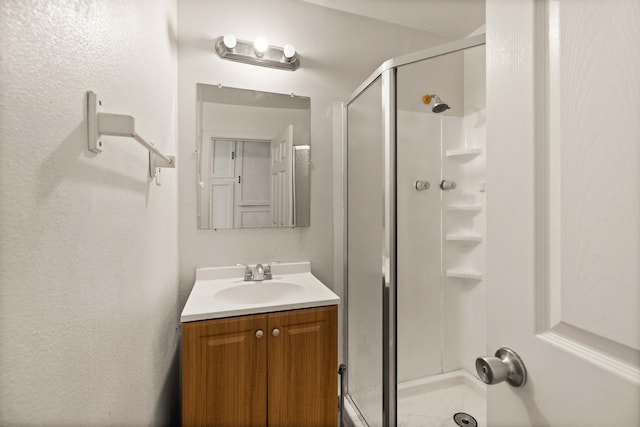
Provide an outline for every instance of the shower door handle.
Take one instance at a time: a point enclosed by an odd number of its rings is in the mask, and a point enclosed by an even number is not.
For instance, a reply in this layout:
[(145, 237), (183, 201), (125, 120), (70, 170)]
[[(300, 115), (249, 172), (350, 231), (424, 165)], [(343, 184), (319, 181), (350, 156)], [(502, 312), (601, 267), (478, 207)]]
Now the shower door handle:
[(521, 387), (526, 383), (527, 375), (526, 367), (521, 359), (515, 351), (507, 347), (501, 347), (496, 352), (494, 357), (481, 357), (477, 358), (475, 364), (477, 373), (483, 382), (490, 385), (497, 384), (506, 380), (512, 387)]

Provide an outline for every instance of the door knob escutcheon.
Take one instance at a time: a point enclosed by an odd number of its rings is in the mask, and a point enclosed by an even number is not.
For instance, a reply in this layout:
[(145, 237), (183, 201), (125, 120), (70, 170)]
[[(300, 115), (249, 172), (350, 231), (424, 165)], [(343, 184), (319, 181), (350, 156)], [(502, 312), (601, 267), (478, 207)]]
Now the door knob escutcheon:
[(526, 368), (522, 360), (515, 351), (507, 347), (501, 347), (496, 352), (494, 357), (478, 357), (475, 364), (477, 373), (482, 381), (490, 385), (497, 384), (503, 381), (507, 381), (512, 387), (521, 387), (526, 383), (527, 375)]

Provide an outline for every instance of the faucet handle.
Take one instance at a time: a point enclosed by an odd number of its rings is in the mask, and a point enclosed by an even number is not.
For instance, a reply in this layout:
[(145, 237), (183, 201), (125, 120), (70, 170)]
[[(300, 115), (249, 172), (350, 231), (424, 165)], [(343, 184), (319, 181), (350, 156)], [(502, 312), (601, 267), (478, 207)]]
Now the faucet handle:
[(242, 263), (238, 263), (235, 265), (239, 266), (243, 266), (245, 267), (244, 276), (244, 281), (249, 281), (253, 280), (253, 272), (250, 266), (246, 264)]
[(270, 264), (266, 264), (265, 266), (264, 264), (264, 278), (265, 280), (269, 280), (272, 279), (271, 265)]
[(265, 275), (264, 274), (265, 270), (263, 265), (261, 263), (257, 263), (259, 264), (256, 264), (254, 277), (253, 279), (257, 281), (261, 281), (265, 279)]

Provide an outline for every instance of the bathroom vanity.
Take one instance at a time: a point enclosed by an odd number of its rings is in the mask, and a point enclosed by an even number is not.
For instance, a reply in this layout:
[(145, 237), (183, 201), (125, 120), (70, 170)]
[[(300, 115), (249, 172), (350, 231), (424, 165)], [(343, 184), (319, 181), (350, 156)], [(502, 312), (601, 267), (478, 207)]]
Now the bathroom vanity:
[(272, 280), (246, 282), (243, 278), (244, 267), (223, 267), (197, 270), (196, 282), (181, 316), (183, 324), (182, 353), (182, 404), (183, 426), (337, 426), (337, 306), (340, 298), (310, 274), (310, 263), (274, 264)]

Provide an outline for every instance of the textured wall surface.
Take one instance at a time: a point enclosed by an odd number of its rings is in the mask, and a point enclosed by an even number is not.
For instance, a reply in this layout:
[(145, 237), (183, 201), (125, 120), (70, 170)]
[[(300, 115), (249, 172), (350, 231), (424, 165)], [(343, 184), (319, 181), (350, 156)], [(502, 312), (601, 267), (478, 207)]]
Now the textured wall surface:
[(105, 151), (97, 156), (87, 150), (85, 100), (86, 90), (96, 91), (104, 102), (105, 111), (135, 115), (137, 131), (169, 154), (176, 153), (177, 58), (175, 38), (176, 8), (173, 0), (117, 1), (61, 0), (57, 2), (5, 0), (0, 7), (0, 246), (0, 425), (169, 425), (177, 410), (178, 373), (176, 324), (178, 307), (177, 170), (163, 170), (163, 185), (158, 187), (148, 179), (146, 151), (131, 139), (104, 137)]
[[(253, 263), (277, 260), (286, 261), (311, 260), (314, 274), (330, 287), (333, 281), (332, 238), (332, 102), (345, 99), (386, 59), (439, 44), (446, 40), (439, 36), (293, 0), (276, 0), (268, 2), (252, 0), (227, 2), (219, 1), (186, 0), (178, 2), (179, 40), (179, 69), (178, 73), (180, 145), (180, 264), (181, 300), (185, 300), (193, 284), (195, 267), (233, 264), (237, 262)], [(294, 229), (196, 230), (196, 182), (195, 173), (196, 83), (205, 83), (283, 93), (293, 93), (311, 97), (311, 155), (313, 164), (311, 175), (311, 228)], [(252, 66), (220, 59), (213, 49), (213, 39), (227, 33), (234, 33), (238, 39), (251, 40), (261, 34), (274, 45), (294, 44), (301, 56), (301, 67), (294, 72)]]

